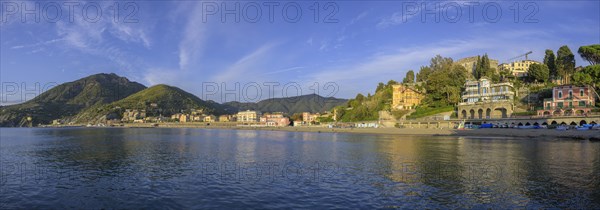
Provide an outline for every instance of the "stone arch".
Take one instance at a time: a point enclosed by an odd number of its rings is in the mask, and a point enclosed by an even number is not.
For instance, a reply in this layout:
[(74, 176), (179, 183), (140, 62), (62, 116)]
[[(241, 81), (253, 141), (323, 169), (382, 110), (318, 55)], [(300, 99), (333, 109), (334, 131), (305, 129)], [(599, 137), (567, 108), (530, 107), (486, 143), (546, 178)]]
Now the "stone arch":
[(486, 119), (491, 119), (491, 110), (492, 109), (488, 108), (486, 110), (486, 114), (485, 117), (486, 115)]
[(541, 124), (547, 126), (549, 124), (546, 122), (544, 122)]
[(583, 125), (588, 123), (584, 120), (581, 120), (579, 124), (579, 125)]
[(577, 123), (573, 121), (569, 124), (572, 125), (577, 125)]
[(572, 109), (568, 109), (564, 111), (564, 115), (566, 116), (570, 116), (574, 114), (574, 111)]
[(467, 111), (466, 110), (462, 110), (461, 115), (463, 119), (466, 119), (467, 117)]
[(552, 115), (559, 116), (562, 114), (560, 110), (555, 110), (557, 111), (554, 111)]
[(502, 107), (498, 107), (500, 108), (495, 108), (492, 113), (493, 116), (497, 118), (508, 118), (507, 112), (508, 113), (507, 109)]
[(530, 126), (532, 125), (528, 122), (526, 122), (525, 126)]
[(470, 111), (470, 119), (474, 119), (475, 117), (475, 112), (472, 108)]
[(543, 114), (544, 116), (548, 116), (551, 115), (550, 111), (544, 111)]
[(532, 125), (537, 126), (539, 126), (539, 124), (540, 123), (536, 122)]
[(593, 125), (597, 124), (595, 121), (593, 121), (591, 122), (589, 123)]
[(584, 111), (584, 110), (577, 110), (576, 109), (575, 114), (581, 116), (582, 114), (583, 116), (585, 112)]
[(482, 119), (483, 117), (483, 109), (478, 109), (477, 113), (478, 115), (478, 119)]
[(555, 121), (552, 121), (551, 124), (552, 125), (554, 125), (559, 124)]
[(561, 125), (567, 125), (564, 121), (559, 124)]
[(521, 126), (522, 126), (524, 125), (520, 122), (516, 125)]

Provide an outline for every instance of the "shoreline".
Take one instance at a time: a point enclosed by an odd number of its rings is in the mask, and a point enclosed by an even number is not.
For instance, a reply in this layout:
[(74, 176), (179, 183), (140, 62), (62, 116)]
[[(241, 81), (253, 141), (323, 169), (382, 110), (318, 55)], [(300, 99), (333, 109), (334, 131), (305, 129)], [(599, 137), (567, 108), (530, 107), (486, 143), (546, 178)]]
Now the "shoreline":
[[(221, 126), (194, 124), (160, 124), (156, 127), (149, 123), (142, 124), (125, 124), (124, 126), (112, 127), (99, 127), (102, 128), (191, 128), (214, 129), (235, 130), (249, 130), (272, 131), (299, 132), (328, 133), (340, 133), (369, 134), (392, 135), (435, 136), (481, 137), (510, 137), (533, 138), (545, 137), (567, 139), (600, 141), (600, 130), (584, 130), (586, 131), (572, 130), (560, 131), (552, 129), (526, 129), (504, 128), (468, 129), (469, 130), (447, 129), (421, 128), (338, 128), (316, 127), (262, 127), (240, 126)], [(50, 128), (86, 127), (84, 126), (47, 126)]]

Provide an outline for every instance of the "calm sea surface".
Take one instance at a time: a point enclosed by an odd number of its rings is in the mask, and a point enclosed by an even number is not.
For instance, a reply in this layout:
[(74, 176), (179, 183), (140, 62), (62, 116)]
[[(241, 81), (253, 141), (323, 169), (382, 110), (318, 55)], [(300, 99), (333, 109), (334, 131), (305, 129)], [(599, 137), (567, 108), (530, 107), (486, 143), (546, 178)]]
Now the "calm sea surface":
[(209, 130), (202, 129), (124, 128), (89, 129), (85, 128), (61, 129), (17, 129), (1, 128), (0, 133), (0, 208), (43, 209), (86, 208), (125, 209), (270, 208), (295, 208), (312, 209), (335, 208), (492, 208), (497, 209), (520, 208), (577, 208), (600, 209), (600, 143), (576, 140), (440, 137), (283, 132), (275, 131)]

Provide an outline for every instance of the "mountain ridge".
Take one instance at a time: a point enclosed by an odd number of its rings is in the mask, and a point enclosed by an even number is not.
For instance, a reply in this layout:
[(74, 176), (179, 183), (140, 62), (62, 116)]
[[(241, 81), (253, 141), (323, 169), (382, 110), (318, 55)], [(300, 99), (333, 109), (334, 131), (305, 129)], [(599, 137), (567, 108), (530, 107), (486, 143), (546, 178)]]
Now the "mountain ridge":
[(32, 99), (21, 103), (1, 107), (0, 116), (0, 126), (17, 127), (35, 124), (45, 124), (49, 123), (53, 120), (74, 116), (84, 109), (97, 105), (110, 103), (121, 99), (147, 88), (139, 83), (131, 81), (125, 77), (119, 76), (113, 73), (100, 73), (92, 75), (73, 81), (63, 83), (44, 92)]
[(305, 95), (281, 98), (273, 98), (262, 100), (258, 102), (240, 102), (236, 101), (228, 102), (222, 104), (228, 109), (237, 111), (244, 110), (255, 110), (263, 112), (282, 112), (290, 114), (305, 112), (310, 112), (312, 113), (328, 111), (337, 106), (345, 104), (348, 100), (331, 97), (324, 97), (314, 93)]
[(220, 106), (214, 103), (205, 101), (192, 94), (177, 87), (163, 84), (159, 84), (140, 91), (125, 98), (105, 105), (92, 107), (83, 111), (76, 116), (72, 121), (79, 123), (92, 122), (96, 122), (109, 119), (120, 119), (124, 111), (128, 109), (135, 109), (144, 110), (153, 116), (169, 116), (173, 114), (178, 113), (183, 110), (188, 110), (195, 109), (202, 110), (207, 113), (216, 114), (224, 113)]
[(0, 106), (0, 127), (14, 127), (33, 126), (43, 124), (49, 124), (54, 120), (60, 119), (65, 123), (73, 122), (78, 123), (98, 122), (109, 119), (120, 119), (125, 109), (141, 109), (146, 110), (152, 115), (168, 116), (183, 110), (200, 109), (207, 114), (234, 114), (241, 110), (249, 109), (264, 112), (282, 112), (290, 114), (304, 112), (322, 112), (330, 110), (334, 107), (345, 104), (348, 100), (331, 97), (324, 97), (317, 94), (311, 94), (291, 97), (273, 98), (255, 102), (227, 102), (222, 104), (209, 100), (203, 100), (196, 96), (177, 87), (163, 84), (156, 85), (149, 88), (141, 84), (115, 74), (100, 73), (92, 75), (73, 81), (61, 84), (42, 93), (31, 100), (19, 104)]

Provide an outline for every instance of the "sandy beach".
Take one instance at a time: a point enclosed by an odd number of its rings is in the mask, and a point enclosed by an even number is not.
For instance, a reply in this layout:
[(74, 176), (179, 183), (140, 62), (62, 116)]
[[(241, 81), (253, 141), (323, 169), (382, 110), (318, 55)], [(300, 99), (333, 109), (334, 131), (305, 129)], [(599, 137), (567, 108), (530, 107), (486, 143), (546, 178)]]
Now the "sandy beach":
[[(503, 128), (478, 129), (468, 130), (446, 129), (410, 128), (338, 128), (316, 127), (260, 127), (238, 126), (210, 126), (195, 124), (184, 124), (170, 123), (168, 124), (160, 124), (157, 128), (194, 128), (217, 129), (244, 130), (284, 131), (291, 132), (309, 132), (332, 133), (349, 133), (372, 134), (401, 135), (416, 135), (439, 136), (464, 136), (487, 137), (519, 137), (530, 138), (551, 137), (565, 139), (593, 140), (596, 141), (600, 140), (600, 130), (590, 130), (582, 131), (574, 130), (560, 131), (552, 129), (525, 129)], [(152, 124), (125, 124), (125, 127), (152, 127)]]

